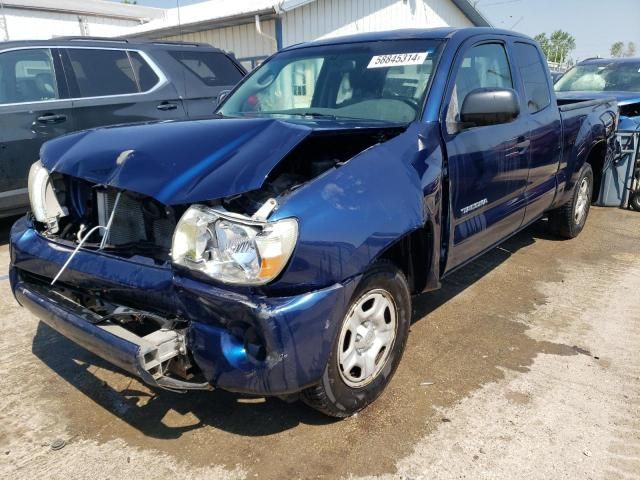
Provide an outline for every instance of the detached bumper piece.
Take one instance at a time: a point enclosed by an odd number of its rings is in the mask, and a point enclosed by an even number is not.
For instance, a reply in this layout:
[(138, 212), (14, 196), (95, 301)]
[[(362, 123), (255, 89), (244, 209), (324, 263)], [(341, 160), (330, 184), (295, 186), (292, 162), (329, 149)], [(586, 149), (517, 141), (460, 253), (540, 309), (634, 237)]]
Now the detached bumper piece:
[[(14, 289), (16, 300), (49, 326), (87, 350), (133, 375), (140, 377), (146, 384), (174, 391), (199, 390), (212, 390), (211, 386), (208, 382), (199, 383), (182, 380), (166, 375), (170, 361), (179, 361), (186, 358), (185, 331), (162, 327), (161, 321), (170, 325), (170, 321), (145, 312), (120, 307), (104, 317), (84, 307), (62, 293), (43, 286), (18, 280)], [(157, 329), (141, 336), (123, 327), (121, 321), (125, 317), (130, 317), (148, 318), (160, 326)]]

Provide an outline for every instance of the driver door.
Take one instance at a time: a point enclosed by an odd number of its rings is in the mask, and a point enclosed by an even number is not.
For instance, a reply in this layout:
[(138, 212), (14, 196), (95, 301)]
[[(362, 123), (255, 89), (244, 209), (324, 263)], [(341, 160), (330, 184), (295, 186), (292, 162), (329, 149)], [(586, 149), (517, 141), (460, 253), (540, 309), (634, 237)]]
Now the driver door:
[(450, 219), (449, 253), (446, 270), (450, 270), (473, 258), (507, 237), (521, 226), (524, 216), (524, 194), (527, 182), (529, 166), (529, 137), (527, 119), (522, 113), (514, 120), (508, 123), (466, 128), (460, 121), (460, 110), (467, 95), (474, 90), (487, 87), (509, 88), (518, 91), (517, 83), (512, 73), (506, 44), (493, 40), (488, 43), (477, 43), (467, 48), (459, 56), (456, 62), (455, 74), (449, 84), (448, 99), (441, 123), (448, 157), (450, 202), (451, 208)]

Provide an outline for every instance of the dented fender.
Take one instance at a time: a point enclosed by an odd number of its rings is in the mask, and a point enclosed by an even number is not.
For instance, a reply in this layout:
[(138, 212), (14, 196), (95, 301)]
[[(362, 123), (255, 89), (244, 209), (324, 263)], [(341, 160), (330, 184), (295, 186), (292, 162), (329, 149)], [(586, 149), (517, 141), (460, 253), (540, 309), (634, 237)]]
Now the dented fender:
[[(406, 235), (429, 224), (435, 239), (440, 239), (442, 155), (439, 132), (436, 124), (414, 122), (405, 131), (387, 142), (375, 145), (358, 154), (343, 165), (331, 170), (282, 199), (279, 209), (272, 215), (272, 219), (295, 217), (299, 223), (299, 240), (285, 274), (269, 288), (295, 290), (321, 288), (363, 273), (388, 248)], [(425, 265), (431, 276), (431, 281), (437, 283), (439, 248), (434, 248), (431, 265)]]

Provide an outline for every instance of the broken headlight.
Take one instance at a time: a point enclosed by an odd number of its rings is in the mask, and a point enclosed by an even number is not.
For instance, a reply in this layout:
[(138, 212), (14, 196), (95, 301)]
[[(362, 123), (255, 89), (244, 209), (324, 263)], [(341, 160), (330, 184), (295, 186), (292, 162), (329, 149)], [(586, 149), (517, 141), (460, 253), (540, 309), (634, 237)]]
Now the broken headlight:
[(58, 229), (58, 220), (68, 214), (67, 210), (61, 206), (59, 202), (48, 172), (41, 162), (37, 161), (31, 166), (28, 177), (28, 190), (32, 213), (36, 221), (46, 224), (48, 230), (52, 233), (57, 233)]
[(270, 222), (249, 219), (199, 205), (195, 205), (188, 209), (177, 224), (173, 239), (172, 254), (173, 262), (204, 273), (219, 281), (232, 284), (259, 285), (265, 284), (277, 277), (283, 269), (291, 256), (297, 240), (297, 221), (291, 218)]

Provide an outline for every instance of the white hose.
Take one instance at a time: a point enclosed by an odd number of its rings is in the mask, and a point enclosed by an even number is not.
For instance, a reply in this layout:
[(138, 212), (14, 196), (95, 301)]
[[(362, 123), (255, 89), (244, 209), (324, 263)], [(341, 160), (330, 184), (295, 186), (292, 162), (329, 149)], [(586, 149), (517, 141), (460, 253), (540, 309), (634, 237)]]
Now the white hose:
[(119, 200), (122, 192), (118, 192), (113, 209), (106, 226), (100, 225), (95, 226), (87, 232), (87, 234), (81, 238), (78, 244), (72, 253), (63, 265), (50, 284), (52, 286), (66, 269), (72, 260), (89, 237), (96, 231), (100, 229), (106, 229), (99, 247), (99, 251), (103, 249), (110, 232), (110, 230)]

